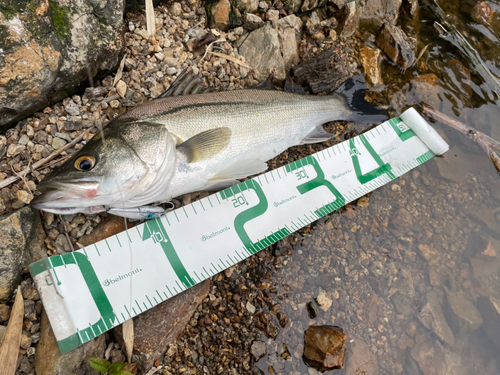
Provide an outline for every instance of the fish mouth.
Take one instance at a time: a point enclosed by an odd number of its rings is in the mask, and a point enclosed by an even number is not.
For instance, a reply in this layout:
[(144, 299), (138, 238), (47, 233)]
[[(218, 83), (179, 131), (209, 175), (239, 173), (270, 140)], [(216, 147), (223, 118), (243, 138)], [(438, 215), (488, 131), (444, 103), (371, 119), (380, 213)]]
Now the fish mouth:
[(52, 213), (65, 215), (70, 214), (75, 214), (81, 212), (87, 214), (92, 214), (106, 211), (105, 207), (100, 205), (90, 206), (90, 199), (84, 197), (84, 193), (89, 189), (95, 187), (96, 181), (67, 181), (63, 182), (51, 181), (42, 181), (37, 188), (42, 194), (37, 196), (30, 202), (30, 206), (35, 209)]

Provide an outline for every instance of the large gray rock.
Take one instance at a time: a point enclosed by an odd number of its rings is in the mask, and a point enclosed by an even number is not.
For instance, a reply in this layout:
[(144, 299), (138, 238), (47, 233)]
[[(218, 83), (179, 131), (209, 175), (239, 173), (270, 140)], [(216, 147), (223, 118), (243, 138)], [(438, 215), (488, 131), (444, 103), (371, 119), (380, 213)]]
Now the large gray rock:
[(41, 223), (39, 213), (29, 207), (25, 207), (10, 214), (6, 215), (0, 217), (0, 303), (4, 303), (10, 300), (11, 296), (21, 279), (21, 274), (27, 267), (31, 263), (42, 258), (41, 252), (45, 251), (44, 246), (45, 233)]
[(264, 25), (266, 26), (253, 31), (244, 42), (239, 49), (239, 54), (245, 57), (247, 64), (256, 71), (258, 80), (264, 80), (268, 78), (272, 75), (274, 79), (281, 81), (286, 78), (285, 67), (284, 61), (281, 52), (278, 34), (275, 29), (269, 24)]
[(124, 45), (121, 25), (123, 17), (124, 0), (75, 0), (71, 1), (59, 0), (42, 1), (36, 0), (0, 0), (0, 52), (0, 131), (9, 125), (69, 95), (77, 89), (81, 82), (88, 80), (89, 75), (95, 76), (99, 71), (108, 71), (114, 68), (119, 62)]
[(71, 351), (64, 354), (61, 354), (55, 337), (49, 323), (45, 310), (42, 314), (41, 323), (40, 341), (37, 347), (34, 367), (37, 375), (98, 375), (99, 372), (91, 368), (85, 359), (92, 356), (103, 358), (106, 347), (106, 335), (101, 335)]
[(302, 22), (299, 18), (293, 15), (278, 20), (282, 22), (277, 22), (281, 51), (287, 75), (290, 71), (291, 67), (297, 65), (299, 61), (299, 53), (298, 46), (301, 34)]
[[(171, 298), (134, 318), (134, 348), (132, 361), (138, 365), (138, 369), (143, 372), (147, 372), (153, 365), (155, 361), (159, 359), (166, 353), (168, 346), (172, 344), (183, 331), (200, 303), (205, 299), (209, 292), (210, 288), (210, 280), (200, 283), (178, 295)], [(119, 342), (123, 343), (122, 332), (122, 326), (114, 328), (114, 333)]]

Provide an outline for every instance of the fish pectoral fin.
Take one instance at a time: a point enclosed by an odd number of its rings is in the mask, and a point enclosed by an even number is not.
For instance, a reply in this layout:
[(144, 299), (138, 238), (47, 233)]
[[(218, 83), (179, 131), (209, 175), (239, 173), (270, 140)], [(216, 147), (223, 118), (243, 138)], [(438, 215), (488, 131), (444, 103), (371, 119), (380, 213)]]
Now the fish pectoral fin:
[(215, 156), (228, 145), (231, 138), (232, 131), (226, 127), (211, 129), (196, 135), (188, 139), (176, 148), (185, 155), (189, 163), (195, 162), (207, 159)]
[(202, 188), (199, 190), (210, 191), (216, 191), (224, 189), (235, 185), (239, 183), (239, 181), (234, 179), (228, 179), (224, 180), (209, 180), (206, 185)]
[(208, 181), (211, 182), (227, 180), (233, 180), (253, 175), (258, 174), (265, 171), (268, 167), (267, 163), (261, 160), (253, 159), (247, 159), (249, 160), (242, 161), (232, 165), (226, 169), (220, 172), (215, 176)]
[(305, 144), (309, 144), (323, 142), (328, 140), (335, 136), (334, 135), (334, 134), (326, 132), (323, 128), (322, 125), (319, 125), (309, 134), (301, 141), (301, 145)]

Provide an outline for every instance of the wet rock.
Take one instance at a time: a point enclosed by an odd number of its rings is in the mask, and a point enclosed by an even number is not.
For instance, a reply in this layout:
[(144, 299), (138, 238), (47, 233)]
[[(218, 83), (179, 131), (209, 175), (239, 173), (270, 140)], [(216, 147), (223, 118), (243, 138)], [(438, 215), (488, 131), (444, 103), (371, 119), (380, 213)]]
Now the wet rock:
[(259, 341), (255, 341), (252, 345), (250, 351), (251, 353), (254, 357), (256, 361), (257, 361), (264, 356), (267, 352), (267, 347), (266, 343)]
[[(178, 295), (171, 298), (134, 318), (134, 343), (133, 360), (137, 365), (139, 370), (144, 372), (148, 370), (152, 367), (156, 360), (160, 359), (166, 352), (168, 348), (184, 330), (201, 301), (207, 297), (210, 289), (210, 279), (200, 283)], [(123, 344), (121, 325), (113, 330), (115, 335), (120, 343)]]
[(417, 44), (417, 40), (407, 36), (400, 28), (390, 24), (385, 23), (382, 27), (376, 41), (376, 43), (388, 56), (392, 61), (398, 64), (401, 68), (405, 69), (411, 66), (415, 59), (415, 52)]
[(455, 341), (455, 338), (451, 330), (446, 321), (436, 292), (432, 291), (427, 294), (427, 303), (422, 309), (418, 316), (419, 320), (426, 328), (434, 331), (439, 338), (449, 345), (454, 345)]
[[(0, 101), (2, 105), (0, 112), (0, 128), (4, 129), (11, 124), (67, 96), (78, 88), (81, 82), (88, 79), (88, 72), (108, 71), (117, 65), (124, 45), (122, 31), (124, 0), (110, 0), (103, 2), (80, 0), (69, 3), (59, 0), (44, 2), (15, 0), (7, 6), (9, 17), (0, 16), (0, 21), (2, 58), (0, 60)], [(70, 112), (76, 113), (80, 110), (71, 104)]]
[(453, 182), (461, 183), (467, 180), (470, 172), (476, 167), (476, 163), (467, 156), (467, 153), (457, 146), (454, 146), (445, 154), (441, 157), (432, 159), (429, 163), (430, 167), (442, 178)]
[(497, 273), (500, 267), (500, 263), (499, 259), (482, 256), (470, 257), (469, 260), (473, 270), (473, 273), (476, 277), (481, 278), (488, 277)]
[(493, 21), (494, 15), (494, 13), (490, 6), (485, 2), (481, 2), (476, 5), (473, 8), (471, 12), (471, 16), (474, 21), (480, 24), (489, 24)]
[(352, 36), (357, 29), (359, 25), (359, 21), (360, 17), (361, 9), (356, 1), (351, 1), (346, 4), (344, 8), (346, 15), (345, 19), (340, 36), (344, 38)]
[(398, 19), (399, 11), (403, 0), (367, 0), (362, 8), (361, 17), (362, 19), (366, 19), (375, 24), (376, 25), (380, 25), (384, 23), (389, 23), (395, 25)]
[(402, 208), (398, 210), (397, 210), (391, 218), (391, 222), (395, 229), (402, 233), (406, 233), (410, 232), (413, 225), (413, 220), (411, 215), (406, 209)]
[(319, 307), (324, 311), (328, 311), (331, 306), (333, 302), (332, 300), (323, 289), (321, 291), (316, 299), (316, 303), (317, 302)]
[(426, 375), (438, 375), (447, 374), (443, 348), (438, 342), (434, 343), (428, 336), (425, 340), (415, 345), (410, 352), (413, 359), (417, 362), (422, 373)]
[(258, 10), (259, 0), (234, 0), (233, 2), (233, 6), (237, 8), (241, 13), (254, 13)]
[(321, 371), (335, 369), (342, 369), (344, 366), (344, 359), (346, 350), (345, 341), (347, 336), (343, 332), (342, 328), (334, 326), (310, 326), (305, 332), (304, 359), (308, 365)]
[(413, 311), (413, 306), (411, 298), (410, 298), (406, 295), (399, 293), (395, 293), (392, 297), (391, 299), (395, 307), (397, 312), (406, 316), (411, 316), (411, 315)]
[(360, 52), (360, 59), (364, 69), (365, 79), (370, 85), (375, 86), (383, 83), (381, 69), (381, 59), (382, 61), (381, 51), (378, 49), (371, 48), (365, 45)]
[(414, 93), (415, 97), (421, 102), (425, 103), (434, 108), (441, 102), (440, 93), (440, 89), (441, 82), (439, 78), (434, 74), (430, 73), (430, 74), (419, 75), (412, 80), (412, 86)]
[(372, 353), (369, 346), (364, 342), (359, 339), (355, 341), (353, 346), (351, 347), (347, 356), (347, 362), (345, 374), (348, 375), (357, 375), (361, 374), (366, 375), (379, 375), (379, 369), (378, 360), (376, 354)]
[(271, 76), (276, 80), (281, 81), (286, 78), (285, 67), (281, 53), (278, 35), (276, 31), (270, 24), (266, 24), (265, 26), (252, 32), (239, 48), (240, 55), (244, 56), (248, 64), (256, 71), (258, 80), (264, 80)]
[(471, 332), (479, 328), (483, 324), (483, 320), (480, 313), (473, 304), (469, 301), (460, 296), (456, 293), (448, 293), (447, 296), (448, 302), (455, 315), (458, 319), (461, 329)]
[(496, 299), (492, 297), (479, 297), (477, 303), (480, 313), (484, 322), (482, 329), (490, 339), (500, 350), (500, 300)]
[(91, 356), (104, 357), (104, 353), (106, 348), (106, 340), (105, 335), (101, 335), (92, 340), (65, 354), (61, 354), (51, 327), (50, 326), (46, 313), (42, 311), (40, 337), (36, 352), (34, 367), (37, 375), (97, 375), (100, 373), (91, 368), (84, 358)]
[(45, 251), (44, 244), (45, 234), (38, 212), (29, 207), (25, 207), (14, 212), (0, 217), (0, 302), (7, 302), (10, 298), (14, 290), (21, 279), (21, 274), (29, 264), (37, 260), (41, 259), (41, 252)]

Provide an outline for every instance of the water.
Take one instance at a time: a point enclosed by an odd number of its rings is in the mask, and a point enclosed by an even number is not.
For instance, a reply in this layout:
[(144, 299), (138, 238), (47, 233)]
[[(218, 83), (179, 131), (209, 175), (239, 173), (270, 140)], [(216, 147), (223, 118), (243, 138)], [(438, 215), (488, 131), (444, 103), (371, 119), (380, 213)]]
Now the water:
[[(500, 341), (493, 336), (500, 333), (500, 318), (490, 312), (490, 297), (500, 299), (500, 179), (488, 156), (472, 140), (441, 123), (434, 126), (450, 145), (450, 150), (443, 158), (437, 158), (372, 193), (368, 202), (356, 202), (294, 234), (277, 245), (279, 267), (273, 276), (276, 288), (273, 292), (284, 300), (280, 304), (290, 321), (274, 340), (270, 340), (268, 353), (254, 365), (265, 374), (297, 372), (315, 374), (302, 362), (303, 332), (310, 324), (341, 326), (347, 335), (346, 369), (336, 371), (340, 374), (500, 374)], [(418, 107), (425, 104), (500, 141), (498, 97), (450, 37), (441, 37), (433, 25), (436, 18), (428, 7), (422, 5), (415, 19), (405, 17), (400, 20), (401, 28), (418, 39), (418, 51), (429, 45), (418, 63), (404, 72), (388, 61), (383, 62), (384, 98), (395, 114), (411, 105)], [(470, 16), (475, 1), (441, 3), (448, 18), (466, 38), (495, 76), (500, 76), (500, 19), (496, 14), (491, 26), (477, 25)], [(311, 302), (317, 306), (318, 317), (311, 319), (306, 305)], [(317, 298), (324, 295), (332, 306), (318, 306)], [(500, 13), (500, 2), (488, 2), (492, 9)], [(292, 356), (281, 355), (283, 342)]]

